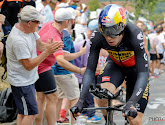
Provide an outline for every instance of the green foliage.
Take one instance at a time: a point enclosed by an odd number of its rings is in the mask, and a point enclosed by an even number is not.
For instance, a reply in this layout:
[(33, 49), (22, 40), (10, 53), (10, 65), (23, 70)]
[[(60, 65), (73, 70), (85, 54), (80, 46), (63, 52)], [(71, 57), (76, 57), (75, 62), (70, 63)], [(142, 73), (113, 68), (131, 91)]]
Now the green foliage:
[(158, 3), (156, 8), (155, 9), (155, 13), (165, 13), (165, 1), (161, 1), (163, 2)]
[(91, 11), (95, 11), (97, 9), (101, 7), (99, 0), (90, 0), (87, 4), (89, 7), (90, 12)]
[(152, 13), (154, 14), (150, 15), (149, 20), (155, 21), (154, 22), (154, 24), (156, 24), (161, 21), (162, 21), (164, 17), (163, 16), (163, 12), (162, 14)]
[[(134, 7), (135, 20), (137, 20), (139, 16), (143, 16), (147, 19), (151, 20), (158, 21), (162, 20), (163, 16), (162, 18), (162, 12), (164, 12), (164, 9), (165, 3), (163, 1), (165, 0), (130, 0), (133, 3), (130, 5)], [(159, 14), (157, 13), (156, 15), (156, 12), (159, 12)], [(129, 0), (124, 0), (124, 1), (128, 1)], [(162, 4), (163, 2), (164, 4)]]

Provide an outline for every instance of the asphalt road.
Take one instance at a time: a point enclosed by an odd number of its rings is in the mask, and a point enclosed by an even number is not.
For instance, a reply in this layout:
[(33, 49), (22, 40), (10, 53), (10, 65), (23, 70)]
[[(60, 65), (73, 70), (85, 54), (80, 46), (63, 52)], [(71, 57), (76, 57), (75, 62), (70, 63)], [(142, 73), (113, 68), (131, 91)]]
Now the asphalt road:
[[(150, 93), (149, 102), (145, 111), (143, 119), (143, 125), (165, 125), (165, 73), (162, 73), (159, 78), (157, 78), (150, 80)], [(125, 120), (124, 119), (121, 112), (115, 112), (114, 120), (116, 124), (117, 125), (124, 125)], [(97, 123), (97, 125), (103, 125), (106, 123), (103, 121), (99, 122), (101, 123)], [(93, 123), (88, 123), (85, 125), (96, 125)], [(102, 116), (99, 112), (99, 114), (97, 113), (98, 116)]]
[[(150, 97), (149, 102), (147, 106), (146, 110), (144, 114), (143, 121), (143, 125), (165, 125), (165, 73), (162, 73), (159, 78), (153, 79), (150, 82)], [(124, 119), (121, 112), (115, 112), (114, 120), (116, 124), (117, 125), (124, 125)], [(83, 125), (104, 125), (105, 123), (104, 119), (103, 121), (100, 122), (96, 124), (92, 123), (87, 123)], [(0, 123), (0, 125), (16, 125), (15, 122), (11, 122), (13, 123), (6, 123), (4, 124)], [(96, 113), (96, 115), (102, 117), (102, 114), (100, 113)], [(43, 125), (47, 125), (45, 122)]]

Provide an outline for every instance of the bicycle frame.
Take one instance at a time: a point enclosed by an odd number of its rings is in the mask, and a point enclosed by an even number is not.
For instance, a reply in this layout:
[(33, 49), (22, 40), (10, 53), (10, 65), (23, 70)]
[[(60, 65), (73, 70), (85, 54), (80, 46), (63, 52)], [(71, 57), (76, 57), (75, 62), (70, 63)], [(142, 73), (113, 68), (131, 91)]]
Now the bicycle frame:
[[(113, 120), (113, 111), (120, 111), (124, 110), (119, 108), (113, 107), (112, 106), (112, 99), (114, 99), (118, 97), (121, 90), (119, 90), (118, 93), (117, 91), (115, 95), (111, 94), (113, 93), (109, 94), (109, 95), (107, 99), (108, 99), (108, 106), (106, 107), (100, 107), (94, 108), (96, 107), (90, 108), (83, 108), (83, 111), (94, 110), (106, 110), (107, 112), (107, 119), (106, 123), (107, 121), (106, 125), (115, 125), (115, 124)], [(125, 125), (128, 125), (129, 121), (128, 123), (127, 117), (125, 117), (126, 123), (125, 121)], [(90, 91), (90, 92), (93, 96), (93, 93), (92, 92), (94, 91)], [(95, 96), (97, 97), (95, 94), (94, 95)], [(93, 90), (93, 87), (92, 88)]]
[(113, 118), (113, 113), (114, 109), (116, 111), (122, 111), (122, 109), (118, 108), (112, 107), (112, 100), (110, 99), (108, 99), (108, 106), (106, 107), (100, 107), (94, 108), (96, 107), (90, 108), (83, 108), (84, 111), (93, 110), (106, 110), (107, 112), (107, 121), (106, 125), (114, 125)]

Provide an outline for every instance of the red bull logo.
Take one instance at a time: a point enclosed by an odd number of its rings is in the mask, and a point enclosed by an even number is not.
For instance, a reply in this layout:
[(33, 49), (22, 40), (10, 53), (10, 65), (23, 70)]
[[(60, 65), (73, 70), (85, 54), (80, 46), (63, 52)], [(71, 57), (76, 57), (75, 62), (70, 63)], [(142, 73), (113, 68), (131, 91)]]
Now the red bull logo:
[(119, 11), (122, 18), (123, 21), (126, 16), (125, 10), (122, 6), (120, 9), (119, 7)]
[(115, 24), (119, 24), (117, 23), (122, 22), (125, 24), (126, 24), (126, 12), (124, 8), (122, 6), (121, 9), (120, 7), (116, 13), (115, 12), (114, 20)]
[(108, 16), (104, 16), (106, 17), (102, 17), (104, 18), (100, 21), (106, 23), (111, 23), (111, 21), (109, 17)]

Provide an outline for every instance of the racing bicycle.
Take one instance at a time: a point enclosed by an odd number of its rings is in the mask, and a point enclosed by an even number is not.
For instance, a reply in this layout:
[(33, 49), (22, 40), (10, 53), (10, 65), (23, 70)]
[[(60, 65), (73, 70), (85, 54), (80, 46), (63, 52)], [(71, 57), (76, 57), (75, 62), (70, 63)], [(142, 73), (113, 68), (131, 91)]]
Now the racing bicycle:
[[(116, 99), (120, 96), (118, 95), (122, 95), (123, 93), (122, 89), (120, 87), (119, 90), (114, 94), (112, 94), (109, 90), (105, 88), (101, 88), (100, 84), (97, 84), (95, 88), (94, 89), (94, 85), (92, 83), (90, 86), (89, 92), (94, 96), (99, 99), (107, 99), (108, 101), (108, 106), (106, 107), (99, 107), (87, 108), (83, 108), (83, 111), (96, 110), (106, 110), (107, 112), (107, 120), (106, 125), (116, 125), (113, 119), (113, 115), (114, 111), (121, 111), (121, 113), (123, 109), (119, 108), (121, 107), (116, 107), (112, 105), (112, 99)], [(128, 122), (127, 116), (129, 116), (129, 111), (126, 111), (125, 114), (125, 121), (124, 125), (129, 125), (129, 120)], [(71, 111), (73, 115), (73, 116), (75, 119), (74, 115), (75, 114)], [(122, 104), (121, 106), (123, 106)]]

